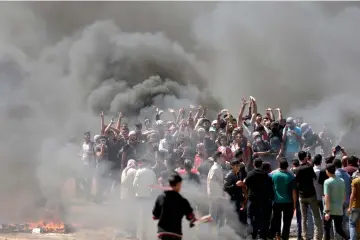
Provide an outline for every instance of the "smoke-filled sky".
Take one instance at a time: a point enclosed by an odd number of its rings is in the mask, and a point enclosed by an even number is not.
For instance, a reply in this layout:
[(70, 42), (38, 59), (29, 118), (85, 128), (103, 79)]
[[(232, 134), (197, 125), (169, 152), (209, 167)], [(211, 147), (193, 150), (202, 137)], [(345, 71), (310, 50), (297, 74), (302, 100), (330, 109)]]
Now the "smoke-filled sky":
[[(5, 2), (0, 4), (0, 119), (2, 123), (2, 133), (1, 150), (3, 165), (0, 172), (0, 190), (16, 189), (17, 194), (25, 189), (30, 189), (36, 178), (53, 185), (57, 174), (43, 174), (58, 170), (50, 163), (58, 161), (63, 141), (73, 135), (80, 136), (85, 130), (98, 131), (100, 125), (98, 115), (101, 109), (108, 113), (107, 121), (119, 110), (135, 116), (154, 103), (163, 107), (180, 107), (196, 101), (216, 110), (226, 107), (236, 114), (240, 106), (242, 96), (255, 96), (262, 110), (267, 107), (284, 109), (284, 115), (301, 114), (319, 126), (326, 123), (338, 130), (342, 129), (341, 115), (346, 109), (360, 115), (357, 105), (360, 101), (358, 94), (360, 67), (359, 32), (357, 25), (360, 19), (360, 11), (356, 3), (266, 2), (228, 2), (224, 3), (158, 2)], [(10, 193), (9, 200), (16, 193)]]

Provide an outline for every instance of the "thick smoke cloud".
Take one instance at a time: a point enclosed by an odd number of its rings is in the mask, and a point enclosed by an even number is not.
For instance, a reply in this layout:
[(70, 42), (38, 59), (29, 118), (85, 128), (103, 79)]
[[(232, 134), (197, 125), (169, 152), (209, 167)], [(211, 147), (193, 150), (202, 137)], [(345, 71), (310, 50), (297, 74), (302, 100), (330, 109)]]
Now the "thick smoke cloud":
[(42, 190), (55, 188), (62, 180), (63, 172), (58, 168), (65, 168), (79, 159), (70, 157), (64, 160), (65, 144), (71, 135), (78, 136), (85, 130), (97, 131), (100, 127), (98, 114), (102, 109), (107, 113), (108, 119), (120, 111), (128, 112), (129, 116), (143, 118), (148, 107), (154, 104), (164, 108), (185, 106), (194, 101), (205, 103), (216, 111), (223, 106), (237, 113), (242, 95), (255, 95), (261, 108), (281, 107), (286, 115), (303, 115), (319, 127), (326, 123), (337, 131), (344, 129), (341, 113), (347, 112), (360, 113), (356, 106), (360, 99), (358, 95), (360, 54), (357, 48), (360, 36), (356, 27), (360, 14), (356, 5), (348, 8), (343, 5), (329, 8), (332, 3), (323, 4), (311, 3), (157, 3), (125, 3), (44, 2), (12, 3), (0, 3), (0, 76), (2, 137), (0, 147), (3, 165), (0, 171), (0, 189), (5, 203), (0, 209), (2, 217), (16, 217), (10, 209), (22, 208), (12, 199), (26, 199), (37, 194), (36, 186), (40, 180)]

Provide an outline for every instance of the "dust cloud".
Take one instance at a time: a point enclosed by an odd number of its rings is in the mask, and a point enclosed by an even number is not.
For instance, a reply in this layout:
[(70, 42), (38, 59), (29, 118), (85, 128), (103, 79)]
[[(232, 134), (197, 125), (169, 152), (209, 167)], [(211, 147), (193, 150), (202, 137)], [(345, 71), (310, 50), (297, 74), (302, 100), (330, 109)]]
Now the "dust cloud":
[(269, 107), (283, 109), (285, 115), (301, 115), (319, 128), (326, 124), (338, 132), (346, 128), (342, 115), (346, 113), (360, 115), (357, 105), (360, 101), (358, 94), (360, 53), (358, 49), (360, 37), (356, 25), (360, 17), (360, 11), (356, 4), (317, 3), (303, 2), (263, 3), (255, 2), (199, 3), (183, 2), (100, 2), (2, 2), (0, 6), (0, 89), (1, 96), (0, 113), (2, 138), (0, 150), (3, 164), (0, 173), (0, 190), (5, 204), (0, 207), (0, 214), (3, 219), (21, 217), (16, 210), (31, 203), (40, 190), (53, 189), (71, 172), (66, 169), (79, 159), (72, 156), (64, 159), (66, 143), (71, 136), (82, 136), (82, 132), (89, 130), (95, 133), (99, 131), (99, 112), (104, 109), (108, 120), (119, 111), (127, 112), (129, 118), (143, 119), (143, 110), (154, 104), (163, 108), (184, 106), (192, 102), (205, 103), (215, 111), (222, 107), (226, 107), (236, 114), (243, 96), (255, 96), (261, 109)]

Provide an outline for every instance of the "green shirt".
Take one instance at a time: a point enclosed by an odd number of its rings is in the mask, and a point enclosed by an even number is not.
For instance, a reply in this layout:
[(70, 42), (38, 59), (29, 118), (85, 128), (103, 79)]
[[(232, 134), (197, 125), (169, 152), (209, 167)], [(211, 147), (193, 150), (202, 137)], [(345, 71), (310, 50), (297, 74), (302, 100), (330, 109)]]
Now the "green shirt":
[(345, 183), (343, 179), (339, 177), (330, 177), (329, 179), (325, 180), (324, 185), (324, 195), (328, 195), (330, 203), (330, 209), (325, 209), (324, 207), (324, 213), (325, 211), (326, 210), (330, 210), (330, 215), (342, 216), (343, 214), (343, 204), (345, 200)]
[(281, 171), (280, 170), (273, 173), (272, 174), (273, 186), (275, 195), (274, 198), (274, 202), (277, 203), (292, 203), (293, 201), (292, 197), (292, 193), (296, 186), (295, 185), (295, 178), (293, 174), (289, 172)]

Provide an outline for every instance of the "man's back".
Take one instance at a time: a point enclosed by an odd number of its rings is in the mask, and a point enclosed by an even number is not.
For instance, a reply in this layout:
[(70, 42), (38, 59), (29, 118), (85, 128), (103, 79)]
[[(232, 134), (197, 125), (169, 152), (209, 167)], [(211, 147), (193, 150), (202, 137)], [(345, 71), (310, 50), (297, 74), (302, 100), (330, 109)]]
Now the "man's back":
[(272, 178), (274, 186), (274, 202), (277, 203), (291, 203), (292, 201), (292, 192), (295, 188), (295, 178), (292, 173), (279, 170), (280, 171), (277, 171), (272, 174)]
[(248, 173), (246, 180), (245, 178), (245, 183), (249, 191), (249, 200), (254, 201), (266, 201), (273, 197), (273, 183), (271, 178), (268, 174), (268, 173), (260, 169), (254, 169)]
[(316, 179), (316, 175), (312, 167), (306, 164), (302, 164), (297, 168), (295, 172), (297, 185), (299, 190), (299, 194), (301, 198), (308, 198), (312, 197), (316, 195), (316, 193), (313, 181)]
[(360, 208), (360, 178), (355, 178), (352, 182), (351, 184), (353, 189), (355, 189), (355, 197), (354, 202), (353, 202), (351, 207), (354, 208)]
[(343, 206), (345, 195), (345, 185), (344, 180), (339, 177), (335, 176), (328, 179), (324, 182), (324, 194), (329, 196), (330, 202), (330, 214), (339, 216), (343, 215)]
[(133, 184), (136, 194), (137, 197), (151, 197), (152, 192), (150, 186), (150, 185), (155, 184), (156, 184), (156, 176), (154, 172), (149, 168), (145, 167), (141, 168), (136, 171), (135, 178)]

